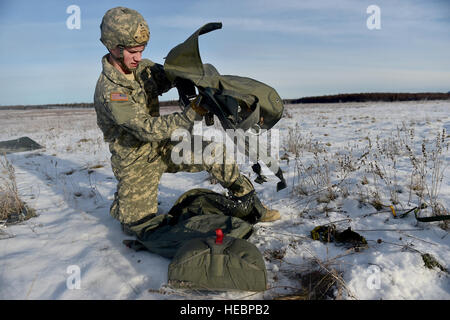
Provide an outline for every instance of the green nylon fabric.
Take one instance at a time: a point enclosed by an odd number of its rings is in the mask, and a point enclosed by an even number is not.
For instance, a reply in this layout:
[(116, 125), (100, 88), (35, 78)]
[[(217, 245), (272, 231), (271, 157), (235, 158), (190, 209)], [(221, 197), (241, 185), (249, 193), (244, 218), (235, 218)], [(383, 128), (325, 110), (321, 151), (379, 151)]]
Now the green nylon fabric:
[[(208, 23), (196, 31), (184, 42), (178, 45), (171, 50), (165, 59), (164, 69), (168, 78), (173, 82), (178, 78), (187, 79), (193, 82), (197, 87), (204, 88), (210, 88), (219, 95), (223, 95), (230, 96), (238, 100), (243, 107), (241, 116), (242, 122), (237, 119), (236, 129), (239, 128), (246, 130), (256, 123), (263, 129), (269, 129), (273, 127), (282, 116), (284, 107), (282, 100), (276, 91), (271, 87), (261, 82), (250, 78), (231, 75), (220, 75), (218, 71), (210, 64), (203, 64), (200, 55), (198, 41), (199, 36), (222, 27), (222, 23)], [(263, 121), (260, 121), (262, 116)]]
[[(165, 58), (164, 69), (167, 77), (177, 88), (183, 105), (187, 105), (189, 97), (195, 95), (195, 86), (202, 99), (200, 104), (208, 110), (210, 114), (217, 115), (224, 129), (241, 129), (245, 132), (252, 127), (258, 132), (258, 128), (269, 130), (279, 121), (282, 116), (284, 108), (282, 100), (276, 91), (271, 87), (254, 79), (231, 75), (220, 75), (214, 66), (202, 62), (199, 51), (198, 36), (223, 27), (221, 23), (208, 23), (197, 30), (187, 40), (173, 48)], [(255, 147), (246, 144), (241, 152), (256, 155), (250, 158), (254, 162), (263, 161), (280, 180), (277, 186), (277, 191), (286, 188), (286, 183), (281, 170), (276, 159), (253, 152)], [(259, 172), (257, 182), (261, 182), (265, 180)]]
[(254, 192), (240, 198), (229, 197), (207, 189), (193, 189), (183, 194), (176, 202), (168, 214), (156, 216), (143, 223), (129, 227), (137, 236), (139, 244), (149, 251), (171, 259), (180, 247), (190, 240), (197, 238), (214, 237), (216, 229), (222, 229), (224, 234), (236, 238), (248, 238), (251, 234), (253, 229), (252, 225), (261, 219), (266, 211)]
[(45, 148), (30, 138), (28, 137), (22, 137), (17, 139), (5, 141), (0, 141), (0, 154), (7, 153), (5, 154), (21, 152), (30, 151), (41, 149)]
[(169, 284), (174, 287), (179, 288), (201, 289), (208, 290), (227, 290), (229, 289), (251, 291), (263, 291), (267, 289), (267, 274), (263, 258), (256, 246), (244, 240), (225, 236), (222, 243), (216, 243), (214, 236), (208, 238), (194, 239), (189, 241), (179, 249), (169, 266), (168, 273)]

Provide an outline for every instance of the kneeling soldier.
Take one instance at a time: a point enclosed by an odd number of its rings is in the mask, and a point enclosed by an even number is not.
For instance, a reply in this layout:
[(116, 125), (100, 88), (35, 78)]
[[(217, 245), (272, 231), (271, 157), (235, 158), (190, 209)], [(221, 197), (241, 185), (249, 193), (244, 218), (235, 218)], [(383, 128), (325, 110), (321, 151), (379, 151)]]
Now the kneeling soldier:
[[(157, 196), (159, 183), (163, 172), (173, 173), (181, 171), (192, 172), (207, 171), (224, 187), (237, 197), (243, 196), (255, 189), (249, 179), (240, 173), (236, 163), (218, 164), (174, 164), (170, 156), (174, 145), (170, 138), (175, 129), (183, 129), (192, 130), (194, 121), (201, 121), (205, 112), (204, 108), (193, 104), (180, 113), (160, 115), (158, 96), (172, 88), (172, 84), (166, 77), (163, 66), (146, 59), (142, 59), (142, 54), (150, 38), (149, 28), (141, 14), (134, 10), (122, 7), (118, 7), (106, 11), (101, 24), (101, 41), (110, 52), (102, 58), (103, 69), (96, 86), (94, 101), (98, 125), (103, 133), (105, 141), (109, 143), (112, 170), (118, 182), (110, 212), (112, 216), (121, 222), (126, 231), (131, 226), (140, 224), (155, 216), (158, 208)], [(273, 221), (280, 218), (279, 211), (267, 210), (259, 221)]]

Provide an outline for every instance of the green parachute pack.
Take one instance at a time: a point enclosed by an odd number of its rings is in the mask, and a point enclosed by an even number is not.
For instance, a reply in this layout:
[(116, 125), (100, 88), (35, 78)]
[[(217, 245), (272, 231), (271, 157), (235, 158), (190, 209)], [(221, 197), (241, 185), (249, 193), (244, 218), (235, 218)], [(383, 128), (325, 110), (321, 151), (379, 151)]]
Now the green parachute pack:
[(256, 246), (247, 241), (242, 239), (224, 236), (221, 229), (216, 229), (216, 237), (194, 239), (189, 241), (179, 249), (169, 266), (168, 273), (168, 277), (169, 285), (176, 288), (208, 290), (228, 290), (263, 291), (267, 289), (267, 273), (263, 258)]
[(264, 214), (266, 209), (262, 205), (259, 199), (253, 191), (242, 197), (226, 196), (208, 189), (197, 188), (188, 191), (181, 195), (167, 214), (157, 215), (143, 223), (130, 227), (138, 239), (131, 242), (123, 242), (128, 246), (137, 249), (145, 249), (153, 253), (172, 259), (179, 248), (188, 241), (197, 238), (203, 238), (214, 236), (216, 229), (222, 229), (227, 236), (245, 239), (249, 237), (253, 230), (252, 225), (258, 221)]
[[(284, 108), (283, 102), (275, 89), (254, 79), (232, 75), (221, 75), (212, 64), (203, 64), (200, 55), (198, 41), (199, 36), (223, 27), (221, 22), (216, 22), (204, 25), (191, 35), (187, 40), (173, 48), (165, 58), (164, 69), (168, 78), (177, 87), (181, 106), (188, 106), (193, 99), (200, 95), (201, 105), (209, 111), (205, 117), (207, 125), (213, 124), (214, 114), (219, 119), (224, 129), (234, 129), (233, 134), (238, 137), (237, 141), (245, 141), (244, 131), (253, 130), (257, 134), (263, 129), (269, 130), (277, 123), (282, 116)], [(277, 160), (263, 152), (252, 150), (256, 146), (250, 146), (245, 143), (238, 143), (239, 150), (245, 154), (249, 154), (250, 159), (254, 162), (253, 170), (258, 176), (255, 182), (260, 183), (268, 180), (261, 173), (261, 167), (258, 161), (263, 162), (280, 180), (277, 185), (277, 191), (286, 188), (286, 182)], [(266, 146), (259, 145), (260, 150), (267, 150)]]
[[(247, 241), (253, 231), (253, 226), (265, 213), (265, 209), (253, 191), (242, 197), (226, 196), (211, 190), (198, 188), (190, 190), (181, 195), (167, 214), (156, 216), (141, 224), (132, 228), (138, 240), (123, 240), (125, 245), (137, 251), (144, 249), (172, 260), (168, 273), (169, 285), (178, 288), (220, 290), (230, 289), (252, 291), (262, 291), (266, 289), (267, 277), (263, 258), (257, 247)], [(218, 229), (223, 235), (223, 242), (217, 243), (213, 241)]]

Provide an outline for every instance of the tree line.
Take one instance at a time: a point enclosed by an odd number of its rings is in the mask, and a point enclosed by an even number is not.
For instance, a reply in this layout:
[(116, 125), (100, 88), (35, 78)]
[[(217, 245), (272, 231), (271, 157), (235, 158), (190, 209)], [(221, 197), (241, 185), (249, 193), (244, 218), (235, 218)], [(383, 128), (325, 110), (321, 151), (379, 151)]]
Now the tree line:
[[(352, 102), (387, 101), (385, 102), (404, 101), (442, 100), (450, 100), (450, 92), (444, 93), (431, 92), (429, 93), (360, 93), (342, 94), (306, 97), (295, 99), (283, 99), (283, 103), (288, 104), (317, 103), (329, 103)], [(12, 109), (19, 110), (35, 109), (70, 108), (94, 108), (94, 103), (66, 103), (64, 104), (25, 105), (0, 106), (0, 110), (8, 110)], [(170, 100), (168, 101), (160, 101), (160, 107), (178, 106), (178, 100)]]
[(360, 93), (342, 94), (318, 96), (306, 97), (295, 99), (285, 99), (282, 101), (286, 104), (317, 103), (329, 103), (352, 102), (387, 101), (385, 102), (404, 101), (438, 100), (446, 100), (450, 99), (450, 92), (446, 93), (439, 93), (433, 92), (435, 93)]
[[(10, 110), (12, 109), (17, 110), (40, 109), (49, 109), (56, 108), (54, 109), (69, 108), (94, 108), (94, 104), (92, 103), (65, 103), (61, 104), (53, 104), (31, 105), (16, 105), (4, 106), (0, 106), (0, 110)], [(177, 106), (178, 106), (178, 101), (176, 100), (172, 100), (168, 101), (161, 101), (160, 103), (160, 107)]]

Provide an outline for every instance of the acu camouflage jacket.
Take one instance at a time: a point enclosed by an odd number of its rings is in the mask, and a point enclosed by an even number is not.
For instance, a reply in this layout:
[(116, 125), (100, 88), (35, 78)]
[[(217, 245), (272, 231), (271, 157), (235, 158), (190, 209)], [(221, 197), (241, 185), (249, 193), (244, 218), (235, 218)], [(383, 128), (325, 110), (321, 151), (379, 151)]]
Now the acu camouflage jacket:
[(159, 116), (158, 96), (172, 88), (171, 82), (167, 79), (162, 65), (153, 62), (147, 59), (143, 59), (134, 73), (137, 81), (130, 81), (109, 63), (106, 55), (102, 59), (103, 69), (96, 86), (94, 98), (94, 104), (97, 115), (97, 124), (104, 134), (104, 139), (109, 145), (113, 170), (132, 164), (139, 158), (146, 157), (149, 162), (157, 156), (161, 147), (167, 143), (175, 129), (179, 128), (192, 129), (193, 121), (203, 119), (196, 112), (189, 107), (182, 113), (175, 113)]

